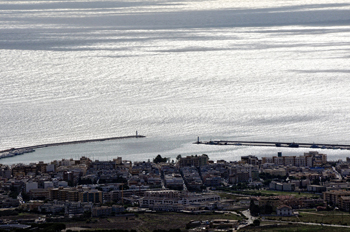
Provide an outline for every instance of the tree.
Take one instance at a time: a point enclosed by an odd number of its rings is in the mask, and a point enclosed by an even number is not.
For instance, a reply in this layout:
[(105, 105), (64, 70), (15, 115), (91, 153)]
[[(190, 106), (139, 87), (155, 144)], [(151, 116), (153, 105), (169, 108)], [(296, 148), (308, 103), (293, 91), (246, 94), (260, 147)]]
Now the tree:
[(153, 159), (153, 162), (156, 163), (166, 162), (167, 160), (167, 158), (163, 158), (159, 153), (156, 157), (156, 158)]
[(176, 158), (176, 160), (180, 160), (182, 157), (180, 153)]
[(90, 218), (91, 216), (91, 211), (84, 211), (83, 216), (85, 218)]
[(260, 220), (256, 219), (253, 221), (253, 225), (256, 226), (260, 226)]
[(273, 210), (273, 207), (270, 205), (266, 204), (265, 207), (265, 214), (272, 214)]
[(319, 179), (315, 179), (312, 181), (312, 185), (319, 185), (320, 184), (320, 180)]
[(253, 199), (251, 199), (250, 204), (250, 208), (249, 206), (250, 212), (250, 214), (253, 216), (258, 216), (260, 212), (259, 206), (257, 204), (256, 206)]

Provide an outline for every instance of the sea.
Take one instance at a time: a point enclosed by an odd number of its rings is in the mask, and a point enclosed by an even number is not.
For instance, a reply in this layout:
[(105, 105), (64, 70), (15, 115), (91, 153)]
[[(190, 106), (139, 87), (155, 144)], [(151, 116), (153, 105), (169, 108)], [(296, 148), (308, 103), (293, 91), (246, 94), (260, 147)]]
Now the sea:
[[(178, 155), (208, 154), (211, 160), (224, 159), (228, 161), (239, 160), (241, 155), (271, 156), (281, 152), (285, 155), (301, 155), (311, 149), (233, 146), (213, 146), (193, 144), (199, 136), (201, 141), (220, 140), (237, 140), (350, 144), (350, 61), (350, 2), (346, 0), (260, 0), (29, 0), (1, 0), (0, 8), (0, 150), (50, 143), (133, 135), (137, 132), (147, 138), (127, 139), (42, 148), (30, 153), (0, 160), (3, 164), (26, 163), (71, 158), (75, 159), (86, 156), (94, 160), (109, 160), (121, 156), (124, 160), (141, 161), (151, 160), (158, 154), (173, 159)], [(328, 155), (328, 160), (344, 159), (350, 155), (350, 150), (319, 150)]]

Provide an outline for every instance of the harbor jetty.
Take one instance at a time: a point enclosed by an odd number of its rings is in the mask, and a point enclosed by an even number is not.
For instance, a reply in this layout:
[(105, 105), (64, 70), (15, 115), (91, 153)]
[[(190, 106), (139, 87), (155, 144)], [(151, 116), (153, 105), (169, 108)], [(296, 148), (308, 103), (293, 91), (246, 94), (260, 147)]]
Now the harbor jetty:
[(333, 149), (350, 150), (350, 145), (342, 144), (331, 144), (311, 143), (307, 143), (285, 142), (280, 142), (258, 141), (241, 141), (235, 140), (237, 141), (227, 140), (223, 140), (203, 141), (199, 141), (199, 137), (195, 143), (195, 144), (216, 145), (224, 145), (245, 146), (263, 146), (276, 147), (305, 148)]
[(116, 140), (134, 138), (144, 138), (147, 136), (139, 135), (136, 131), (136, 135), (126, 136), (115, 137), (101, 138), (94, 139), (80, 140), (64, 142), (54, 143), (43, 144), (25, 147), (19, 148), (14, 148), (3, 150), (0, 151), (0, 159), (5, 158), (13, 157), (14, 156), (21, 155), (26, 153), (35, 152), (35, 149), (47, 147), (56, 146), (66, 145), (75, 144), (86, 143), (95, 142), (99, 142), (111, 140)]

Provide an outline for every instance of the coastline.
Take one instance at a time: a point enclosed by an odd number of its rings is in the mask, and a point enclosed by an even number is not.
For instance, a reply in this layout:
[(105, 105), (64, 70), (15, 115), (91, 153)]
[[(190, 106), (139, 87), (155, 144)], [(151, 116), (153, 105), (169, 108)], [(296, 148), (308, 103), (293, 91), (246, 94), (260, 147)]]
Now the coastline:
[(35, 152), (35, 149), (54, 146), (59, 146), (73, 144), (87, 143), (94, 142), (99, 142), (111, 140), (127, 139), (132, 138), (145, 138), (146, 136), (135, 134), (137, 135), (125, 136), (113, 137), (101, 138), (93, 139), (79, 140), (63, 142), (53, 143), (43, 144), (30, 146), (17, 148), (13, 148), (0, 151), (0, 159), (7, 158), (32, 152)]

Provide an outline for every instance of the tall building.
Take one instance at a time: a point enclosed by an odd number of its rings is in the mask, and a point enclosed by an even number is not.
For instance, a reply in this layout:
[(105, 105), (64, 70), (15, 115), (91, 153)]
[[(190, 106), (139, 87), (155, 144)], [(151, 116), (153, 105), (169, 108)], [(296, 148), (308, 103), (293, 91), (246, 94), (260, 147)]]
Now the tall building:
[(179, 162), (179, 166), (180, 168), (188, 166), (200, 167), (203, 166), (208, 165), (208, 163), (209, 159), (207, 155), (204, 154), (200, 156), (194, 155), (196, 156), (189, 156), (182, 158), (180, 158)]
[(246, 156), (241, 156), (241, 161), (243, 164), (247, 164), (258, 165), (259, 163), (259, 161), (257, 157), (255, 156), (250, 155)]
[(93, 190), (81, 192), (79, 194), (79, 201), (84, 202), (101, 203), (103, 203), (103, 193), (100, 191), (93, 189)]
[(313, 167), (320, 166), (327, 163), (327, 155), (325, 154), (320, 154), (316, 151), (311, 151), (308, 153), (304, 153), (304, 155), (302, 156), (282, 156), (280, 153), (279, 156), (267, 157), (262, 157), (262, 164), (269, 163), (273, 163), (277, 165), (293, 166), (304, 167), (302, 166)]

